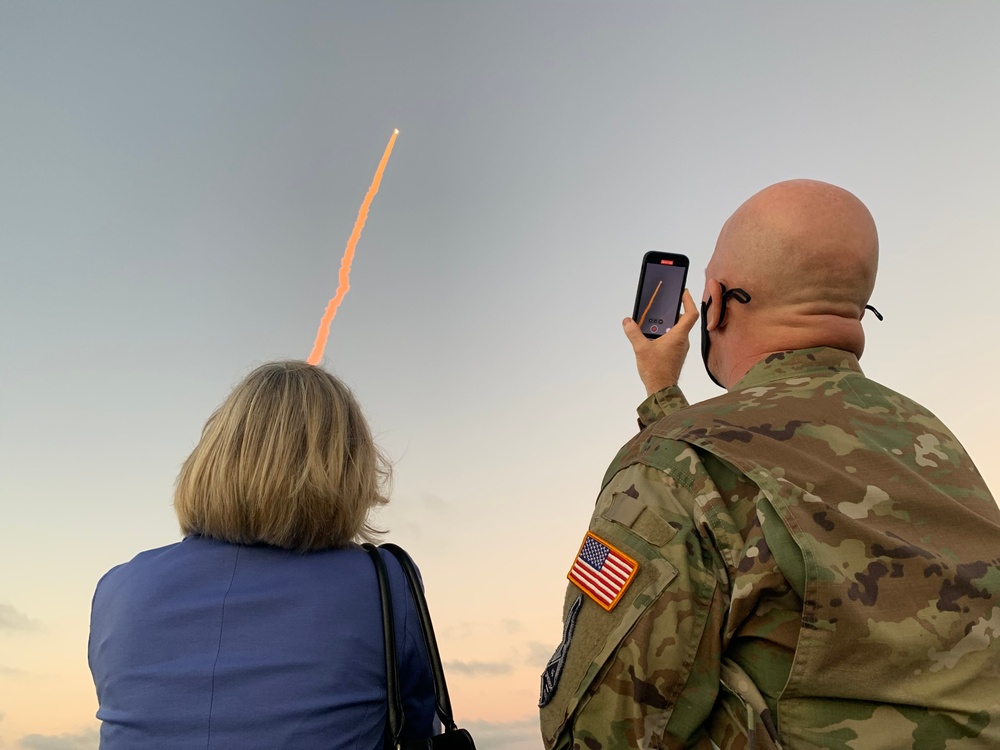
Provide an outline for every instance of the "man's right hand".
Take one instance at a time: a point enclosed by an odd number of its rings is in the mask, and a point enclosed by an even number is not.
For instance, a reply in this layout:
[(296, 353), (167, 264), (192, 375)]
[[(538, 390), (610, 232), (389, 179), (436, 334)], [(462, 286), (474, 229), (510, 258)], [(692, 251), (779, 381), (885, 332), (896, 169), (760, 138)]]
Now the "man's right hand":
[(647, 396), (673, 385), (677, 385), (683, 365), (690, 347), (689, 334), (698, 319), (699, 313), (689, 292), (686, 288), (682, 296), (683, 311), (676, 324), (668, 331), (657, 339), (647, 339), (636, 322), (629, 318), (623, 319), (623, 329), (633, 348), (639, 376), (646, 388)]

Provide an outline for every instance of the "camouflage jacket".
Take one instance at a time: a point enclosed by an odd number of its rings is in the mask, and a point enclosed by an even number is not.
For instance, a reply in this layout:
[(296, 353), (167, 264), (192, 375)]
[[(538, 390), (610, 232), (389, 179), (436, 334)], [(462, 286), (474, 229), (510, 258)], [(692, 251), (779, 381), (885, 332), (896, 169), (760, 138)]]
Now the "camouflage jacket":
[(854, 355), (827, 347), (770, 355), (725, 395), (690, 407), (676, 387), (659, 392), (639, 408), (646, 428), (622, 448), (606, 474), (589, 529), (600, 552), (624, 561), (628, 582), (613, 584), (614, 604), (586, 583), (567, 586), (563, 639), (542, 678), (541, 723), (545, 747), (608, 750), (612, 748), (807, 748), (952, 750), (1000, 747), (1000, 511), (973, 463), (951, 431), (923, 407), (863, 376)]

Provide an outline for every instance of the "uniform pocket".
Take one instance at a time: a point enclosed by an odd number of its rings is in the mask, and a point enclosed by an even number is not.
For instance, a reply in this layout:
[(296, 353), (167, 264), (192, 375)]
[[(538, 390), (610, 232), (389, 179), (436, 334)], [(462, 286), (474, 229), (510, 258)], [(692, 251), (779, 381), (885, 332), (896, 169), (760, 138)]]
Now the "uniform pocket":
[(615, 492), (607, 506), (600, 514), (601, 518), (618, 524), (630, 530), (653, 547), (660, 548), (670, 542), (678, 531), (644, 503), (624, 492)]
[(585, 598), (576, 617), (573, 635), (567, 647), (560, 677), (547, 705), (541, 709), (541, 730), (547, 747), (554, 747), (568, 720), (589, 699), (591, 687), (599, 684), (603, 673), (608, 667), (619, 646), (627, 637), (637, 621), (652, 605), (677, 576), (678, 570), (664, 559), (641, 560), (639, 571), (628, 589), (612, 611), (606, 611), (594, 601)]

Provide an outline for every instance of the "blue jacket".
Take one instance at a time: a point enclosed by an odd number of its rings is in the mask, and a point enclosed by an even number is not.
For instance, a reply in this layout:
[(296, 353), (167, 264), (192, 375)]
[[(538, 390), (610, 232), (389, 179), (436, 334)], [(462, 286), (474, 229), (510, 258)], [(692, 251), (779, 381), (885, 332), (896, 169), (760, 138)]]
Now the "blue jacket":
[[(107, 573), (98, 584), (92, 607), (89, 660), (98, 695), (102, 750), (240, 750), (270, 748), (375, 750), (382, 747), (386, 711), (385, 668), (380, 603), (374, 565), (364, 549), (353, 548), (301, 554), (275, 548), (236, 545), (201, 537), (189, 537), (178, 543), (143, 553)], [(390, 554), (383, 553), (390, 576), (407, 734), (427, 735), (435, 724), (432, 681), (417, 618), (400, 566)]]

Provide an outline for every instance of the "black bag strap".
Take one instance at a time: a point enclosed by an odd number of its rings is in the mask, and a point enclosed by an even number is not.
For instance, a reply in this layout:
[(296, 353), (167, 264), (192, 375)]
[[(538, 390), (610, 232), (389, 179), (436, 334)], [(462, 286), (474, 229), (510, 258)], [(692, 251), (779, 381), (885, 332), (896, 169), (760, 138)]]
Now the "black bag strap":
[(387, 728), (384, 742), (386, 748), (397, 748), (402, 731), (404, 718), (398, 677), (392, 602), (387, 570), (378, 548), (366, 542), (363, 546), (374, 563), (380, 594), (387, 681)]
[(396, 750), (475, 750), (474, 740), (468, 731), (457, 727), (453, 718), (452, 709), (439, 652), (421, 582), (416, 567), (407, 553), (396, 545), (387, 543), (381, 547), (394, 556), (400, 565), (415, 604), (430, 665), (435, 695), (435, 709), (446, 732), (423, 740), (400, 741), (405, 720), (400, 691), (396, 654), (392, 603), (387, 570), (378, 548), (365, 542), (364, 547), (375, 564), (380, 592), (386, 660), (388, 714), (384, 746)]
[(393, 543), (385, 543), (380, 548), (387, 550), (398, 560), (403, 571), (416, 606), (419, 621), (430, 663), (435, 693), (436, 710), (446, 731), (454, 731), (458, 729), (453, 717), (453, 713), (443, 668), (422, 584), (413, 561), (403, 549)]

